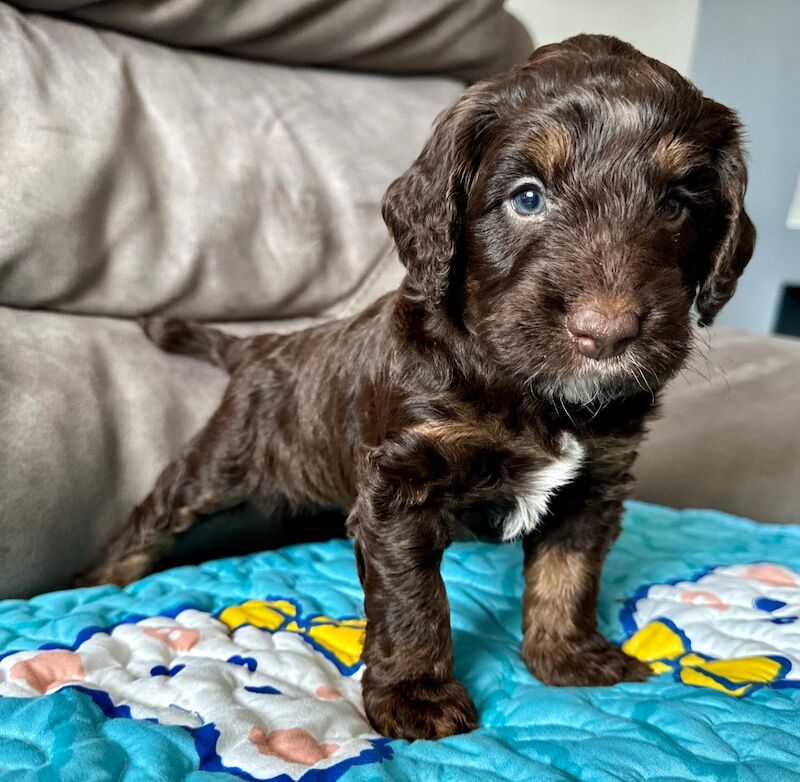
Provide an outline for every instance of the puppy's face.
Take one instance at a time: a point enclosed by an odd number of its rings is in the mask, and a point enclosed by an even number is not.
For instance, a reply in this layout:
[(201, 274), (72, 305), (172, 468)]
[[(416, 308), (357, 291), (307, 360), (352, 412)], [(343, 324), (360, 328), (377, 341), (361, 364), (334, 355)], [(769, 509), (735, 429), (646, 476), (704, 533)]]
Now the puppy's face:
[(702, 322), (709, 322), (729, 297), (751, 253), (755, 234), (742, 206), (746, 177), (735, 114), (704, 97), (677, 73), (613, 38), (584, 36), (538, 50), (525, 65), (493, 81), (474, 86), (438, 123), (432, 139), (410, 172), (390, 188), (383, 209), (409, 271), (409, 288), (432, 307), (446, 310), (482, 345), (484, 354), (536, 393), (585, 404), (658, 388), (682, 365), (691, 343), (690, 310), (695, 299)]

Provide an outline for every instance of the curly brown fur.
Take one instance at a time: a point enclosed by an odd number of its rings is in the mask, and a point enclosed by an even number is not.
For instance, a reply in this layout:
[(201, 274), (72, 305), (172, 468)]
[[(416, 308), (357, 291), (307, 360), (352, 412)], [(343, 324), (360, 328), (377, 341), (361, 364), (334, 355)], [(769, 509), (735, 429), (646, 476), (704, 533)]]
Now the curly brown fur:
[[(393, 737), (436, 738), (475, 727), (476, 709), (454, 676), (447, 596), (438, 570), (443, 550), (461, 533), (525, 539), (524, 660), (537, 677), (552, 684), (606, 685), (645, 678), (649, 670), (605, 641), (597, 632), (596, 607), (601, 564), (618, 528), (635, 452), (663, 385), (678, 371), (691, 347), (690, 310), (695, 301), (702, 322), (709, 323), (729, 297), (753, 250), (754, 232), (742, 205), (746, 181), (738, 121), (732, 111), (704, 97), (676, 72), (611, 37), (581, 36), (537, 51), (528, 62), (494, 79), (472, 86), (438, 121), (418, 160), (386, 193), (383, 212), (408, 273), (402, 286), (356, 317), (285, 336), (265, 335), (242, 340), (184, 321), (147, 320), (144, 329), (163, 348), (205, 358), (231, 371), (231, 381), (214, 418), (161, 477), (85, 582), (125, 583), (145, 573), (154, 558), (198, 518), (251, 498), (267, 507), (318, 505), (348, 507), (368, 621), (365, 648), (364, 699), (375, 729)], [(542, 195), (543, 211), (525, 217), (515, 212), (520, 185)]]

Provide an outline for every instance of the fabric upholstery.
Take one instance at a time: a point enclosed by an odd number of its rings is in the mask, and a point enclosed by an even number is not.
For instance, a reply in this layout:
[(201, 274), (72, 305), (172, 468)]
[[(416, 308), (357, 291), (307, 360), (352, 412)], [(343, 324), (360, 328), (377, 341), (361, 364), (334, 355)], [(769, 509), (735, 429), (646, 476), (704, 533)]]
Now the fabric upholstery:
[(800, 523), (800, 340), (768, 337), (720, 328), (699, 335), (697, 356), (679, 378), (675, 379), (665, 397), (661, 418), (654, 423), (635, 469), (639, 479), (637, 496), (644, 500), (680, 507), (716, 508), (764, 522)]
[[(72, 575), (91, 562), (110, 533), (125, 520), (135, 504), (143, 498), (162, 469), (205, 422), (221, 398), (228, 376), (208, 364), (162, 353), (144, 338), (135, 322), (117, 319), (0, 309), (0, 430), (4, 434), (0, 455), (0, 598), (66, 587)], [(263, 323), (248, 330), (263, 331)], [(270, 328), (280, 330), (280, 323), (271, 323)]]
[(208, 49), (252, 59), (295, 65), (315, 65), (392, 74), (438, 74), (472, 81), (491, 75), (526, 57), (533, 48), (529, 36), (520, 22), (502, 9), (503, 0), (412, 0), (406, 3), (381, 0), (240, 0), (234, 3), (215, 0), (166, 0), (144, 3), (134, 0), (18, 0), (13, 4), (28, 10), (53, 12), (94, 25), (127, 33), (174, 46)]
[(395, 269), (389, 237), (380, 216), (379, 202), (388, 184), (405, 169), (418, 152), (437, 113), (460, 93), (464, 85), (452, 80), (424, 78), (407, 79), (275, 66), (179, 51), (43, 16), (22, 14), (0, 4), (0, 93), (4, 107), (0, 122), (0, 304), (122, 316), (159, 311), (206, 319), (280, 318), (340, 312), (352, 298), (371, 300), (374, 283)]

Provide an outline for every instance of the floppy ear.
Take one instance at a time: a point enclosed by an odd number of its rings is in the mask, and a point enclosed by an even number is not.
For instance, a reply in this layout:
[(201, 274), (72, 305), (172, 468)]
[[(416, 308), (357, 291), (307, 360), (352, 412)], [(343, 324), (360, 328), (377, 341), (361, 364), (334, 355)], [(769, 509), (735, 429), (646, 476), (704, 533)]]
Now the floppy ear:
[(705, 327), (711, 324), (719, 311), (732, 296), (738, 281), (753, 253), (756, 231), (744, 208), (744, 197), (747, 184), (747, 172), (741, 145), (739, 123), (732, 111), (706, 98), (717, 126), (717, 133), (722, 129), (722, 141), (718, 151), (717, 170), (719, 181), (719, 207), (722, 211), (721, 231), (711, 255), (705, 279), (701, 282), (696, 301), (696, 307), (700, 317), (698, 324)]
[(494, 114), (490, 101), (490, 92), (485, 81), (469, 88), (454, 106), (444, 111), (436, 120), (432, 134), (419, 156), (406, 173), (392, 183), (383, 198), (382, 214), (396, 245), (400, 258), (408, 272), (408, 281), (413, 292), (430, 305), (437, 305), (444, 299), (460, 241), (468, 192), (476, 171), (486, 134)]

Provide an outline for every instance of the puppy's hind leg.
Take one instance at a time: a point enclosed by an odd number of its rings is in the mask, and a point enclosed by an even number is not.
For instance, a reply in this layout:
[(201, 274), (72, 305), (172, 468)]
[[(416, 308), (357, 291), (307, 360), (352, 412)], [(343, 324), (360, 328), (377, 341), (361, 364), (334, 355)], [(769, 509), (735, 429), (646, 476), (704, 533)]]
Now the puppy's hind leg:
[(171, 547), (177, 535), (187, 530), (202, 516), (209, 515), (242, 503), (257, 487), (259, 476), (254, 469), (253, 453), (257, 427), (255, 419), (254, 402), (250, 396), (232, 392), (230, 386), (221, 404), (207, 425), (194, 439), (181, 456), (164, 469), (150, 494), (136, 507), (126, 523), (106, 546), (99, 565), (75, 578), (76, 585), (81, 586), (109, 583), (123, 586), (146, 574), (158, 558)]

